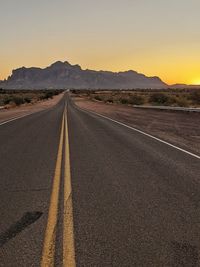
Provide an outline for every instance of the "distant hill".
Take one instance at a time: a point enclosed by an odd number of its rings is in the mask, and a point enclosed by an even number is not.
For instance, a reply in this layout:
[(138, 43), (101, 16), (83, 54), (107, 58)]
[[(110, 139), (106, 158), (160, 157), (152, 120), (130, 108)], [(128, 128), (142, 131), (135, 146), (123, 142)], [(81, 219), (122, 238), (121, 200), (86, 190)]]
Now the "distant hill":
[(173, 84), (175, 85), (171, 85), (170, 88), (175, 89), (196, 89), (200, 88), (200, 85), (194, 85), (180, 84)]
[(29, 68), (23, 67), (12, 71), (12, 75), (8, 77), (8, 79), (4, 81), (0, 82), (0, 87), (4, 88), (13, 89), (31, 89), (56, 88), (58, 89), (63, 88), (86, 89), (130, 89), (139, 88), (143, 89), (148, 88), (166, 88), (169, 86), (163, 82), (159, 77), (148, 77), (135, 71), (116, 72), (106, 71), (83, 70), (79, 65), (72, 65), (67, 62), (61, 62), (59, 61), (54, 63), (50, 66), (44, 69), (35, 67)]

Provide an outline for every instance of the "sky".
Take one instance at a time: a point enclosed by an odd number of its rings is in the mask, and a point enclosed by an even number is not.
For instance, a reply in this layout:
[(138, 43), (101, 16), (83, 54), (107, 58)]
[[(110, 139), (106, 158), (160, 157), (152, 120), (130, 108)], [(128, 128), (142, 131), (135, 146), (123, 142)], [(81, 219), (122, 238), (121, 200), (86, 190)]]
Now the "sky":
[(179, 83), (200, 84), (200, 0), (93, 0), (0, 0), (0, 79), (8, 78), (13, 69), (24, 66), (28, 67), (35, 66), (43, 68), (59, 60), (81, 65), (82, 69), (108, 70), (115, 71), (134, 70), (149, 76), (158, 76), (169, 84)]

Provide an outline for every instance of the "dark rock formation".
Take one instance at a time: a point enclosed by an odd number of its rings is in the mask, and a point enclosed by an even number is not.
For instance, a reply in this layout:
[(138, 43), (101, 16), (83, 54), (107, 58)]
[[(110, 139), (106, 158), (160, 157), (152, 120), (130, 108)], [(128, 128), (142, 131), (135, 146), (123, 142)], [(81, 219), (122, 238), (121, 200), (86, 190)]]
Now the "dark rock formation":
[(5, 81), (0, 83), (1, 87), (5, 88), (16, 89), (34, 89), (53, 88), (60, 89), (58, 88), (91, 89), (123, 89), (146, 88), (165, 88), (168, 86), (158, 77), (148, 77), (142, 74), (138, 73), (134, 71), (118, 72), (104, 71), (82, 70), (79, 65), (72, 65), (67, 62), (61, 62), (59, 61), (44, 69), (32, 67), (33, 68), (27, 68), (23, 67), (12, 71), (12, 75)]

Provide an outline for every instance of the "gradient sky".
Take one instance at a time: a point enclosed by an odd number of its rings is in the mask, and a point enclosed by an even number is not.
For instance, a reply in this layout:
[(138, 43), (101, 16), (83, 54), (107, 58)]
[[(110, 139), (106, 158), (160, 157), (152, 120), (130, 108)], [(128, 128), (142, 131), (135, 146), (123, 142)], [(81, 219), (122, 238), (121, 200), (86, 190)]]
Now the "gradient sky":
[(58, 60), (67, 61), (73, 64), (80, 64), (84, 68), (118, 71), (132, 69), (150, 76), (156, 75), (169, 84), (178, 83), (187, 83), (200, 84), (200, 0), (84, 0), (0, 0), (0, 23), (1, 27), (0, 50), (0, 79), (7, 78), (13, 69), (23, 66), (29, 67), (34, 66), (44, 67)]

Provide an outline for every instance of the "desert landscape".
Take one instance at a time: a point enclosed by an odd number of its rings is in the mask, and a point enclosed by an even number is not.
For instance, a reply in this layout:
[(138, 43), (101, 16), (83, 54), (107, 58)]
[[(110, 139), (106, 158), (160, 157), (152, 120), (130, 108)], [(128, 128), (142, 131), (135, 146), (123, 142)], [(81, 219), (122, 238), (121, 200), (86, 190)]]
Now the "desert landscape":
[(200, 0), (151, 1), (111, 0), (59, 0), (55, 1), (25, 0), (1, 1), (0, 14), (1, 35), (0, 64), (0, 261), (0, 267), (200, 267), (200, 33)]
[[(159, 105), (165, 105), (166, 108), (175, 104), (180, 107), (200, 107), (200, 98), (194, 96), (200, 96), (200, 90), (172, 90), (160, 91), (149, 90), (147, 91), (143, 90), (133, 91), (125, 91), (121, 92), (117, 91), (112, 92), (98, 91), (81, 91), (72, 91), (72, 97), (78, 107), (104, 115), (116, 120), (137, 128), (155, 136), (179, 146), (192, 152), (200, 154), (200, 129), (199, 125), (200, 119), (200, 112), (191, 112), (187, 110), (183, 111), (169, 110), (158, 110), (153, 108), (153, 106), (148, 110), (134, 107), (134, 105), (149, 105), (149, 98), (156, 102), (150, 102), (150, 104), (159, 107)], [(176, 101), (170, 104), (171, 99)]]

